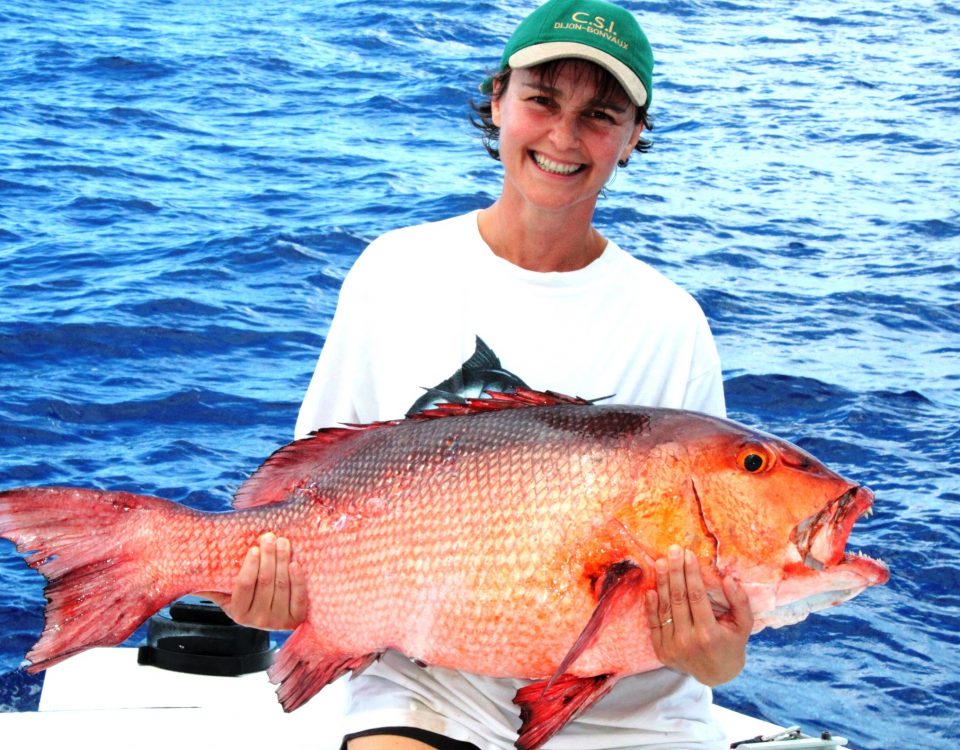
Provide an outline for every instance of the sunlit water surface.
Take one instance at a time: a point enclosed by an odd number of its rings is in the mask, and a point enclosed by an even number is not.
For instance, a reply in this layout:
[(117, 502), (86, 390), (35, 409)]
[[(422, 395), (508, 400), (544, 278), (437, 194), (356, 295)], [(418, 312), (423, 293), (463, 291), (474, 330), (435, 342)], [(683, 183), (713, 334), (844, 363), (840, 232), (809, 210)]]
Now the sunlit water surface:
[[(288, 440), (345, 272), (366, 242), (389, 228), (449, 216), (493, 201), (501, 174), (469, 124), (467, 103), (517, 21), (534, 3), (413, 0), (382, 10), (363, 2), (78, 2), (33, 2), (0, 11), (0, 419), (0, 485), (73, 484), (150, 492), (203, 508), (225, 509), (235, 488), (274, 448)], [(745, 673), (717, 691), (718, 702), (782, 723), (833, 729), (864, 750), (952, 748), (960, 738), (960, 302), (960, 41), (960, 16), (953, 2), (865, 3), (703, 0), (696, 2), (632, 2), (656, 48), (653, 150), (616, 175), (596, 217), (605, 232), (696, 294), (719, 340), (732, 417), (793, 440), (877, 493), (876, 515), (858, 524), (850, 544), (889, 563), (893, 579), (846, 605), (752, 640)], [(0, 546), (0, 708), (35, 709), (40, 683), (17, 668), (41, 628), (42, 585), (6, 542)], [(439, 272), (423, 285), (455, 282)]]

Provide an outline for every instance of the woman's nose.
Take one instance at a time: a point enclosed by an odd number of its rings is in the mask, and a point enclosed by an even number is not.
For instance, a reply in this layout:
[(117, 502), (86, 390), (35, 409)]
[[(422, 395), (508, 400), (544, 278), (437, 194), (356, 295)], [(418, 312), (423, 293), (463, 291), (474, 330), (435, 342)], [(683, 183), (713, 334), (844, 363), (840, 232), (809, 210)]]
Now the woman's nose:
[(560, 114), (555, 118), (551, 132), (551, 140), (554, 146), (559, 149), (568, 149), (576, 146), (579, 142), (579, 119), (574, 115), (570, 115)]

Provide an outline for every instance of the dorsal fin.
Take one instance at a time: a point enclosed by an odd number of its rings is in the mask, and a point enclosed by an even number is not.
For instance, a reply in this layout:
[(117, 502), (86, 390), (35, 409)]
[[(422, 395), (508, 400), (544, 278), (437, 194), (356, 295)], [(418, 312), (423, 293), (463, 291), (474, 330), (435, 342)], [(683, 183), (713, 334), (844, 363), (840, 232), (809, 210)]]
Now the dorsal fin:
[(578, 397), (569, 396), (551, 391), (544, 392), (523, 388), (518, 388), (511, 392), (485, 391), (486, 398), (460, 398), (455, 402), (439, 403), (432, 408), (411, 416), (408, 420), (440, 418), (451, 416), (461, 416), (520, 408), (566, 404), (589, 405), (595, 403)]
[(477, 370), (503, 367), (498, 357), (480, 337), (476, 336), (475, 350), (473, 354), (462, 366), (462, 370), (467, 371), (472, 369)]
[(342, 447), (364, 432), (392, 428), (409, 423), (441, 418), (470, 415), (511, 409), (564, 404), (588, 405), (593, 402), (552, 392), (541, 392), (528, 389), (519, 389), (513, 393), (487, 392), (487, 398), (470, 398), (461, 403), (443, 403), (423, 412), (398, 420), (320, 429), (275, 451), (238, 489), (233, 500), (233, 508), (240, 510), (286, 501), (307, 475), (321, 470), (324, 463), (332, 464), (337, 460)]
[(290, 498), (292, 491), (305, 480), (306, 471), (317, 468), (328, 455), (333, 460), (334, 447), (352, 439), (364, 430), (348, 427), (335, 427), (318, 431), (303, 439), (292, 442), (274, 451), (238, 489), (233, 498), (233, 507), (238, 510), (262, 506), (286, 501)]

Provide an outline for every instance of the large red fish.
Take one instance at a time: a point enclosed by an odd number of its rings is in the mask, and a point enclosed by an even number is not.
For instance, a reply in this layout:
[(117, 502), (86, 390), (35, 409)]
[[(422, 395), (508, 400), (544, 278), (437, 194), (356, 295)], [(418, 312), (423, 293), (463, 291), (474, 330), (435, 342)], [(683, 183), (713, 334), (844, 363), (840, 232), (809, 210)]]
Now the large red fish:
[(228, 591), (247, 550), (268, 530), (288, 538), (309, 579), (309, 616), (287, 641), (269, 672), (285, 709), (292, 711), (345, 671), (359, 671), (388, 648), (427, 663), (495, 676), (533, 679), (517, 696), (523, 720), (516, 747), (535, 748), (624, 676), (658, 667), (642, 612), (643, 592), (655, 585), (650, 563), (675, 543), (697, 552), (715, 609), (727, 607), (719, 580), (732, 573), (747, 590), (758, 629), (800, 621), (811, 611), (840, 603), (889, 577), (882, 563), (843, 552), (852, 525), (872, 504), (873, 493), (837, 475), (796, 446), (727, 420), (676, 410), (590, 404), (575, 399), (523, 391), (388, 424), (326, 430), (280, 449), (239, 489), (232, 513), (202, 513), (165, 500), (126, 493), (67, 488), (18, 489), (0, 493), (0, 530), (48, 580), (45, 629), (28, 657), (35, 672), (91, 646), (118, 644), (161, 607), (193, 591)]

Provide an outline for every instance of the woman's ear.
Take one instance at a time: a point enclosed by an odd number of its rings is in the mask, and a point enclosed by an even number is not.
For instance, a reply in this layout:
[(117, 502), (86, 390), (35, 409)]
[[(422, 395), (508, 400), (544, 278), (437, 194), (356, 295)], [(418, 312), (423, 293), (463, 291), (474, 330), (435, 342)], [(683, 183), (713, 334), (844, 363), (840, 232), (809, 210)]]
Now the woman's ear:
[(642, 123), (638, 123), (634, 128), (625, 150), (620, 154), (620, 162), (627, 162), (632, 154), (637, 144), (644, 129), (644, 125)]
[(491, 118), (494, 125), (498, 128), (501, 126), (501, 103), (502, 81), (494, 77), (493, 84), (493, 92), (491, 96)]

